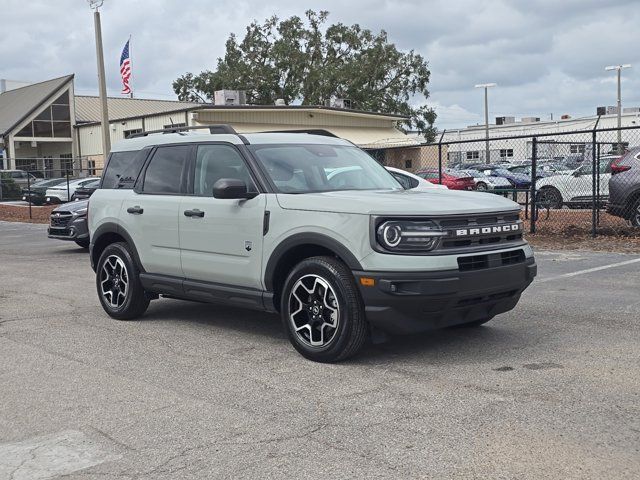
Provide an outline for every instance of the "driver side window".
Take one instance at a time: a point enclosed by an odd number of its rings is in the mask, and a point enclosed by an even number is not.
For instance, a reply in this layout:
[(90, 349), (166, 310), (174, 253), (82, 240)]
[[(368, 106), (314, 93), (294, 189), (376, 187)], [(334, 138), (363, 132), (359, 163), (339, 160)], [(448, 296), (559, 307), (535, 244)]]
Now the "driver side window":
[(246, 183), (248, 191), (255, 191), (256, 189), (242, 156), (235, 148), (229, 145), (216, 144), (198, 146), (196, 155), (194, 185), (194, 194), (198, 196), (213, 196), (213, 187), (216, 182), (221, 179), (236, 179), (244, 181)]

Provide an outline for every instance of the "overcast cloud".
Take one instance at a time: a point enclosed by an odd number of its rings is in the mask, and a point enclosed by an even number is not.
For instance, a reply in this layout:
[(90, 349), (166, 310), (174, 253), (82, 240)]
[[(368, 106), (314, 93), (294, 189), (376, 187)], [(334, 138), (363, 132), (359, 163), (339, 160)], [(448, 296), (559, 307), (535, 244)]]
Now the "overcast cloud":
[[(175, 99), (170, 85), (178, 75), (214, 67), (217, 58), (223, 54), (225, 40), (232, 31), (241, 36), (247, 24), (254, 19), (262, 20), (273, 14), (284, 17), (296, 14), (302, 16), (306, 8), (330, 10), (329, 22), (356, 23), (373, 30), (385, 29), (401, 49), (415, 49), (429, 61), (432, 74), (428, 103), (438, 111), (437, 128), (455, 128), (484, 121), (482, 92), (473, 88), (476, 83), (497, 82), (499, 86), (490, 91), (490, 115), (538, 116), (544, 118), (566, 113), (577, 116), (594, 114), (597, 105), (615, 105), (615, 73), (603, 71), (606, 65), (631, 62), (635, 67), (624, 71), (623, 102), (625, 106), (640, 106), (640, 4), (633, 0), (523, 0), (349, 1), (339, 0), (309, 1), (304, 6), (292, 1), (192, 0), (106, 0), (101, 12), (109, 95), (118, 95), (120, 90), (118, 61), (121, 49), (131, 33), (132, 37), (133, 88), (139, 97)], [(0, 0), (0, 79), (39, 81), (74, 72), (77, 94), (97, 94), (97, 87), (92, 15), (85, 0)]]

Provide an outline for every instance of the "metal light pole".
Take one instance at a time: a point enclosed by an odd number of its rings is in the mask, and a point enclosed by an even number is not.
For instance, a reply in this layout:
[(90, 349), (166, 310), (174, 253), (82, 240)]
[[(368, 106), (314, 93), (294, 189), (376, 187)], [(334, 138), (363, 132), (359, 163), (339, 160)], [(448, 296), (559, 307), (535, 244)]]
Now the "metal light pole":
[(495, 83), (488, 83), (482, 84), (475, 85), (475, 88), (484, 88), (484, 103), (485, 127), (486, 155), (485, 160), (487, 164), (491, 163), (490, 160), (489, 128), (488, 105), (488, 88), (494, 87), (498, 84)]
[(622, 149), (621, 120), (622, 107), (621, 100), (621, 70), (626, 68), (630, 68), (632, 66), (629, 64), (623, 64), (621, 65), (609, 66), (605, 67), (605, 71), (609, 71), (616, 70), (617, 72), (617, 126), (618, 128), (617, 133), (618, 153), (622, 153)]
[(89, 4), (90, 8), (94, 10), (94, 15), (95, 37), (98, 75), (99, 93), (101, 104), (101, 121), (103, 152), (103, 158), (108, 157), (110, 150), (110, 138), (107, 101), (106, 85), (104, 63), (100, 16), (99, 9), (103, 4), (104, 0), (87, 0)]

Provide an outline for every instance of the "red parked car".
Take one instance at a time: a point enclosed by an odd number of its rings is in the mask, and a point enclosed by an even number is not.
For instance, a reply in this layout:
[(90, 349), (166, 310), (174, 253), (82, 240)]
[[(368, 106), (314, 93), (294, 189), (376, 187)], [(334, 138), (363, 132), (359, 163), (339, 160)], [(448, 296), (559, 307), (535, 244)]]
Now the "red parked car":
[[(462, 172), (458, 172), (454, 170), (444, 169), (442, 173), (442, 185), (444, 185), (450, 189), (457, 190), (474, 190), (475, 186), (474, 178)], [(420, 169), (416, 174), (432, 183), (439, 184), (440, 182), (440, 177), (438, 169)]]

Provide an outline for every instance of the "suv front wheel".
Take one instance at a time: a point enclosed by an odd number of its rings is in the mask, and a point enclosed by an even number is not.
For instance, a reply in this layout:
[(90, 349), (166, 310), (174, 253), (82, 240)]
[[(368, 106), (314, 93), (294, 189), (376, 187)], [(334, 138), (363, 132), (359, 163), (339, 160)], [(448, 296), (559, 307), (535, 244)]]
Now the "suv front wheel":
[(103, 308), (108, 315), (115, 319), (124, 320), (134, 319), (142, 315), (149, 306), (149, 300), (139, 280), (139, 271), (127, 244), (123, 243), (114, 243), (107, 246), (100, 256), (97, 266), (96, 283), (98, 295)]
[(298, 352), (310, 360), (321, 362), (336, 362), (354, 355), (365, 345), (368, 331), (362, 300), (350, 270), (340, 261), (331, 257), (312, 257), (302, 261), (291, 271), (285, 283), (281, 299), (281, 307), (282, 319), (291, 342)]

